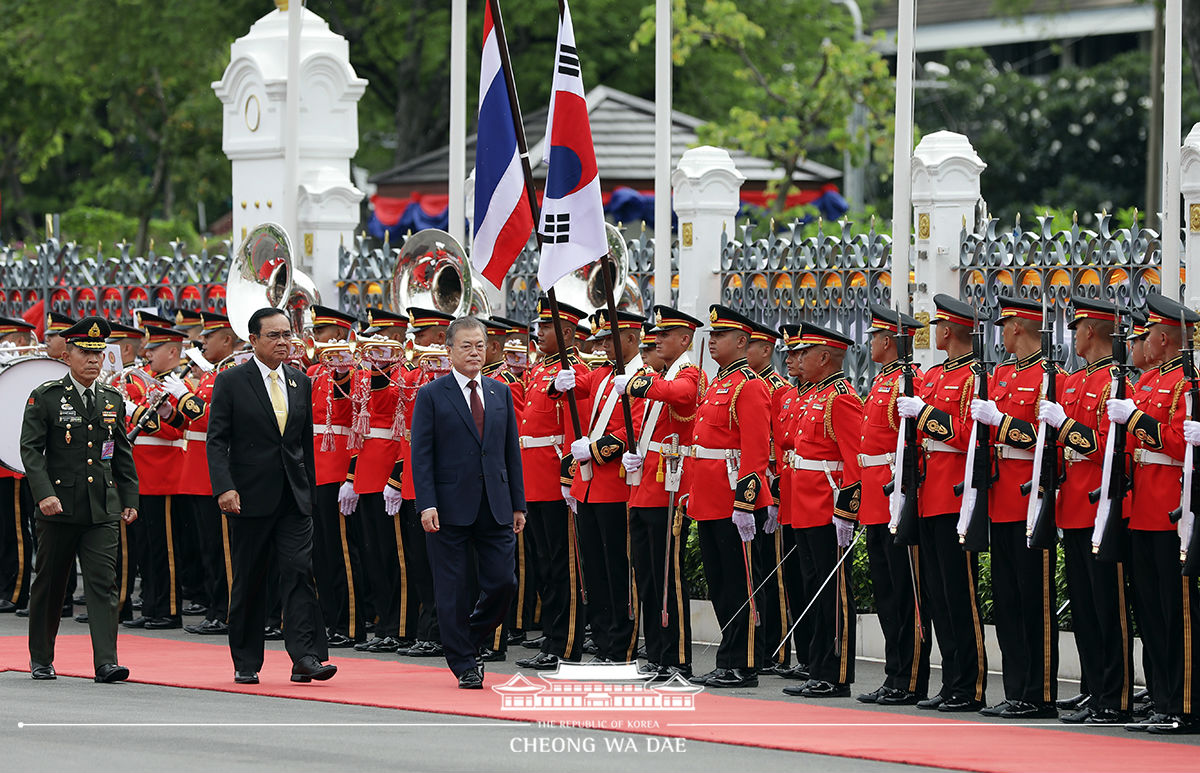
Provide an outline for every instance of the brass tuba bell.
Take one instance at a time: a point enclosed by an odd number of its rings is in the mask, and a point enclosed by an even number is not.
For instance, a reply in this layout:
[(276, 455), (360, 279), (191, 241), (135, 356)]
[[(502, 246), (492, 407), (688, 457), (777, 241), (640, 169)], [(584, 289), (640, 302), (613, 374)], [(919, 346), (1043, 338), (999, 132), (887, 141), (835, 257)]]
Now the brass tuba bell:
[(390, 289), (390, 299), (393, 310), (400, 311), (412, 307), (433, 309), (459, 317), (471, 314), (490, 315), (490, 304), (481, 286), (482, 278), (475, 272), (462, 247), (451, 235), (438, 229), (425, 229), (409, 236), (399, 254)]
[[(599, 309), (607, 307), (602, 271), (603, 259), (598, 259), (571, 272), (555, 283), (555, 293), (559, 301), (585, 311), (590, 315)], [(606, 222), (605, 226), (609, 251), (615, 267), (615, 274), (612, 278), (614, 299), (618, 308), (640, 314), (644, 312), (644, 304), (635, 280), (629, 274), (629, 254), (627, 244), (623, 236), (615, 226)]]
[(249, 340), (249, 320), (255, 311), (266, 306), (283, 309), (292, 292), (291, 245), (283, 226), (273, 223), (264, 223), (250, 231), (233, 257), (226, 282), (226, 309), (232, 329), (242, 340)]

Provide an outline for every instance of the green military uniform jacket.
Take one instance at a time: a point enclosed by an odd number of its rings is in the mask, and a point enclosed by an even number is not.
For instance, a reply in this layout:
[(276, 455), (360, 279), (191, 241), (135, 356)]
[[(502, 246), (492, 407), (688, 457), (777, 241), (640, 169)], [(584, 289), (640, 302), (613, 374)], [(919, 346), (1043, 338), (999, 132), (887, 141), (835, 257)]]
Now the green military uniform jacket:
[(88, 416), (84, 401), (68, 374), (61, 379), (47, 382), (34, 389), (27, 401), (21, 435), (21, 456), (35, 503), (52, 496), (59, 497), (63, 510), (62, 514), (47, 516), (36, 510), (37, 518), (80, 525), (118, 521), (123, 508), (138, 508), (138, 481), (130, 443), (127, 438), (124, 399), (116, 389), (97, 383), (94, 411)]

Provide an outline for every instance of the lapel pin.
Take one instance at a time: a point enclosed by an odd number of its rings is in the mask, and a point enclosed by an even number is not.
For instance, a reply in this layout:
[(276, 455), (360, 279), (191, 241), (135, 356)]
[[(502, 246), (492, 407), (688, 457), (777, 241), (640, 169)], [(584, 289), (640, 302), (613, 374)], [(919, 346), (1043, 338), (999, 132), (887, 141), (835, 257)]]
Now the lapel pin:
[(297, 387), (297, 383), (292, 379), (289, 378), (288, 383), (290, 387), (295, 388)]

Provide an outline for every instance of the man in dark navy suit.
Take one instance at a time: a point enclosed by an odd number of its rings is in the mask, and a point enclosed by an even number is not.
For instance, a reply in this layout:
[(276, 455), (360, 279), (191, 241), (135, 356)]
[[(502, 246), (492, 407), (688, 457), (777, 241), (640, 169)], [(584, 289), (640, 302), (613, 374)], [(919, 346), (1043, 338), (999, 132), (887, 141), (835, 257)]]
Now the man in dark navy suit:
[[(455, 319), (447, 329), (446, 342), (453, 371), (423, 387), (417, 395), (411, 430), (412, 460), (417, 506), (426, 535), (445, 656), (462, 689), (482, 689), (483, 663), (480, 651), (487, 644), (507, 613), (516, 590), (515, 563), (515, 537), (525, 525), (525, 504), (517, 423), (511, 393), (506, 384), (481, 375), (486, 349), (486, 327), (473, 317)], [(472, 599), (470, 589), (471, 563), (474, 556), (479, 596)]]

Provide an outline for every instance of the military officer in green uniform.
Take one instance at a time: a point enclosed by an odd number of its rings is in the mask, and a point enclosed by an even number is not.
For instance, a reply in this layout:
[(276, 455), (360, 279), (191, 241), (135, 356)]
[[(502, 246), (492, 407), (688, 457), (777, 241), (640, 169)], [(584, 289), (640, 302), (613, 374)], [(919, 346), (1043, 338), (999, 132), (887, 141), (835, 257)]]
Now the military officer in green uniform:
[(65, 377), (38, 386), (27, 399), (21, 437), (21, 456), (35, 502), (38, 543), (30, 598), (29, 643), (33, 679), (54, 679), (54, 648), (67, 581), (77, 554), (82, 570), (93, 650), (96, 682), (118, 682), (128, 678), (130, 670), (117, 664), (116, 644), (118, 613), (117, 563), (120, 520), (130, 524), (137, 518), (138, 484), (130, 443), (126, 437), (124, 400), (119, 391), (97, 382), (110, 325), (101, 317), (86, 317), (61, 334), (68, 344), (65, 359), (71, 370)]

